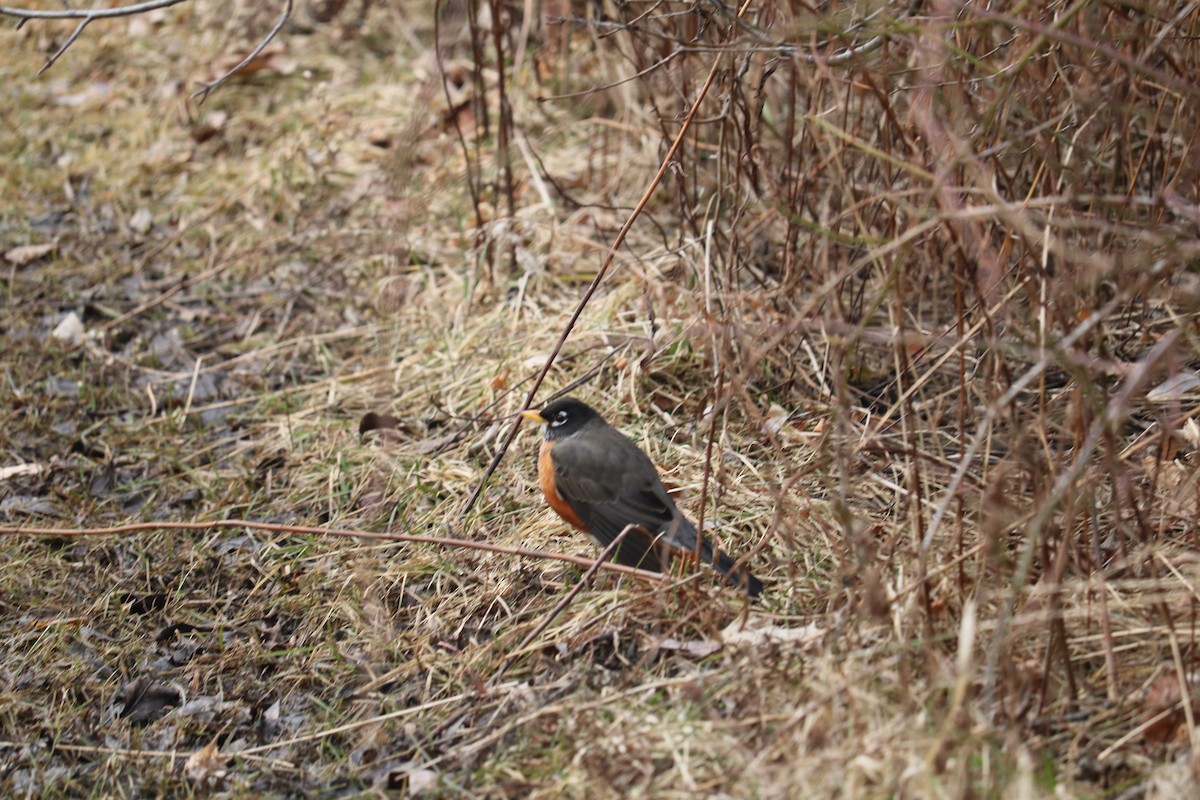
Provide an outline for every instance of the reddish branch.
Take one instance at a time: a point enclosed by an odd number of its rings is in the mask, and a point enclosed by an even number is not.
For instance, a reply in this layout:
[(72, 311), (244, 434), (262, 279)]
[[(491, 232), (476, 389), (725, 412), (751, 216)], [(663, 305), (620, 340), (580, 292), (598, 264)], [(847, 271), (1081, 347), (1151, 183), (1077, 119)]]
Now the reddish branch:
[(661, 582), (664, 578), (662, 574), (637, 569), (606, 561), (603, 556), (598, 560), (585, 557), (539, 551), (447, 537), (381, 532), (369, 532), (346, 529), (274, 524), (232, 519), (224, 519), (204, 522), (157, 522), (135, 523), (113, 527), (85, 529), (0, 526), (0, 536), (76, 537), (118, 535), (158, 530), (198, 531), (229, 528), (241, 528), (288, 534), (312, 535), (431, 544), (449, 548), (460, 548), (540, 559), (557, 560), (589, 568), (589, 575), (597, 568), (623, 573), (640, 579)]

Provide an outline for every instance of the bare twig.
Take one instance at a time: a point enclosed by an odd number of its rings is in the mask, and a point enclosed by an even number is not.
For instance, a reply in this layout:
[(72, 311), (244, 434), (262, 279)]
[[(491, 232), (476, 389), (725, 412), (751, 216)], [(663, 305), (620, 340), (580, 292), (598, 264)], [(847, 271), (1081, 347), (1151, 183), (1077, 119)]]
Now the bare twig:
[(450, 80), (444, 60), (441, 32), (442, 0), (438, 0), (434, 7), (433, 20), (435, 45), (433, 51), (446, 104), (448, 118), (454, 129), (459, 146), (463, 153), (465, 180), (475, 217), (476, 239), (477, 246), (481, 243), (484, 224), (480, 203), (480, 190), (478, 186), (478, 179), (473, 169), (471, 154), (455, 103), (450, 91)]
[(221, 85), (241, 70), (262, 52), (265, 48), (277, 35), (290, 17), (293, 9), (293, 0), (285, 0), (285, 9), (276, 24), (260, 42), (257, 47), (240, 62), (216, 80), (208, 83), (192, 95), (200, 105), (205, 101), (209, 93)]
[(490, 685), (498, 683), (516, 657), (525, 651), (557, 617), (591, 581), (597, 571), (604, 565), (610, 563), (609, 559), (630, 532), (642, 528), (635, 524), (628, 524), (597, 557), (595, 561), (576, 584), (524, 639), (515, 650), (511, 651), (489, 681)]
[[(634, 224), (648, 203), (671, 165), (701, 105), (717, 75), (723, 61), (719, 55), (714, 61), (704, 83), (697, 94), (656, 173), (647, 186), (638, 202), (618, 232), (598, 271), (574, 310), (523, 403), (522, 410), (530, 408), (538, 390), (553, 365), (584, 310), (611, 268), (617, 253)], [(476, 488), (464, 506), (464, 513), (473, 507), (517, 435), (520, 425), (513, 425)], [(738, 11), (738, 16), (743, 15), (751, 2), (747, 0)]]
[(992, 430), (992, 426), (1004, 410), (1050, 366), (1058, 354), (1069, 349), (1112, 313), (1119, 304), (1120, 298), (1114, 298), (1097, 312), (1090, 315), (1082, 321), (1050, 351), (1044, 354), (1036, 363), (1023, 373), (995, 403), (989, 405), (970, 444), (963, 453), (949, 484), (934, 512), (933, 518), (920, 545), (921, 550), (927, 552), (935, 540), (941, 524), (972, 462)]
[(172, 6), (189, 0), (150, 0), (136, 4), (105, 9), (77, 9), (67, 8), (55, 11), (17, 8), (4, 6), (0, 6), (0, 15), (11, 16), (19, 19), (18, 28), (30, 19), (81, 19), (87, 21), (104, 18), (113, 18), (135, 15)]
[[(373, 532), (345, 529), (275, 524), (233, 519), (223, 519), (203, 522), (149, 522), (88, 529), (0, 526), (0, 536), (32, 536), (70, 538), (90, 536), (106, 536), (162, 530), (200, 531), (214, 529), (241, 528), (287, 534), (312, 535), (430, 544), (448, 548), (459, 548), (532, 558), (554, 560), (595, 568), (596, 560), (586, 557), (549, 553), (530, 549), (511, 547), (448, 537), (381, 532)], [(661, 574), (605, 561), (598, 567), (646, 580), (660, 582), (665, 578)]]
[(19, 20), (17, 26), (18, 30), (30, 19), (77, 19), (81, 21), (65, 42), (48, 60), (37, 74), (41, 75), (51, 67), (79, 37), (88, 24), (95, 20), (136, 15), (176, 5), (188, 0), (148, 0), (147, 2), (107, 9), (93, 9), (89, 10), (69, 8), (55, 11), (24, 9), (9, 7), (0, 7), (0, 15), (15, 17)]
[(1082, 475), (1106, 428), (1116, 426), (1128, 412), (1134, 396), (1142, 389), (1162, 360), (1172, 352), (1181, 335), (1180, 328), (1168, 332), (1146, 354), (1138, 363), (1136, 368), (1119, 389), (1111, 395), (1104, 412), (1094, 420), (1069, 469), (1059, 475), (1031, 521), (1024, 530), (1025, 541), (1018, 557), (1009, 595), (994, 623), (994, 632), (987, 659), (983, 683), (983, 696), (988, 704), (992, 702), (1001, 659), (1009, 628), (1017, 603), (1028, 580), (1040, 534), (1045, 528), (1068, 490)]
[(591, 87), (587, 89), (573, 92), (538, 97), (539, 102), (557, 101), (565, 99), (571, 99), (605, 91), (629, 82), (637, 80), (646, 76), (658, 69), (665, 66), (671, 61), (684, 54), (684, 48), (676, 48), (665, 56), (649, 66), (630, 75), (605, 84)]
[[(828, 66), (842, 65), (859, 56), (878, 50), (893, 34), (889, 32), (875, 35), (864, 42), (844, 47), (830, 54), (824, 54), (834, 46), (826, 41), (813, 49), (821, 52), (811, 52), (789, 42), (771, 41), (766, 34), (752, 27), (742, 19), (744, 7), (734, 19), (739, 28), (764, 43), (760, 45), (751, 45), (739, 40), (718, 46), (690, 44), (686, 46), (679, 46), (665, 58), (635, 76), (618, 81), (616, 85), (648, 73), (679, 55), (697, 52), (774, 53), (811, 64), (822, 63)], [(597, 38), (606, 38), (617, 32), (630, 30), (656, 8), (657, 4), (632, 20), (619, 22), (549, 15), (545, 19), (552, 24), (570, 24), (608, 30)], [(906, 10), (891, 22), (891, 28), (898, 29), (916, 10), (920, 0), (914, 0)], [(846, 38), (862, 27), (861, 23), (843, 32), (839, 38)], [(588, 92), (580, 92), (560, 97), (570, 97)]]
[(18, 28), (27, 21), (33, 19), (85, 19), (89, 21), (96, 19), (130, 16), (166, 8), (189, 0), (148, 0), (131, 5), (104, 9), (77, 9), (67, 8), (55, 11), (17, 8), (0, 6), (0, 15), (11, 16), (19, 19)]
[[(104, 9), (85, 9), (39, 10), (0, 6), (0, 15), (18, 18), (17, 29), (30, 20), (73, 19), (80, 21), (73, 32), (39, 71), (38, 75), (43, 74), (57, 62), (70, 46), (75, 43), (89, 24), (96, 20), (117, 18), (142, 14), (184, 3), (189, 0), (149, 0), (131, 5)], [(282, 29), (291, 15), (293, 8), (293, 0), (285, 0), (284, 11), (277, 23), (253, 51), (234, 67), (217, 79), (206, 84), (192, 95), (202, 104), (211, 92), (241, 70), (263, 51)]]

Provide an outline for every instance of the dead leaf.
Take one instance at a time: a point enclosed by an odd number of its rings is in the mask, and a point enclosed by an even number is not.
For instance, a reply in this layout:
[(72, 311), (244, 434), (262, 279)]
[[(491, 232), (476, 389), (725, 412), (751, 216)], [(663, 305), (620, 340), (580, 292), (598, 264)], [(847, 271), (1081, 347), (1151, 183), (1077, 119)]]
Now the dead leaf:
[(23, 266), (56, 251), (57, 243), (42, 243), (15, 247), (7, 251), (4, 256), (5, 260), (16, 266)]
[(788, 413), (783, 407), (778, 404), (772, 404), (769, 409), (763, 421), (763, 426), (764, 432), (773, 435), (779, 434), (788, 421), (789, 417)]
[[(286, 51), (284, 46), (280, 43), (273, 43), (265, 48), (236, 73), (240, 76), (244, 76), (262, 72), (271, 72), (285, 75), (294, 72), (296, 68), (295, 61), (284, 57)], [(244, 57), (239, 55), (226, 58), (215, 63), (212, 78), (214, 80), (226, 74), (240, 63)]]
[(182, 694), (177, 688), (165, 684), (137, 679), (124, 686), (119, 701), (123, 707), (119, 716), (136, 725), (146, 724), (164, 715), (167, 709), (178, 706), (182, 699)]
[(184, 767), (185, 774), (190, 781), (199, 784), (204, 784), (222, 779), (225, 775), (225, 759), (220, 753), (215, 740), (206, 746), (190, 755), (185, 762)]
[(86, 332), (84, 325), (78, 315), (72, 311), (63, 318), (51, 333), (52, 337), (72, 345), (78, 344), (84, 339)]
[(436, 788), (438, 784), (439, 776), (437, 772), (427, 769), (416, 769), (409, 773), (409, 778), (408, 785), (410, 794), (416, 794)]
[(354, 508), (370, 515), (381, 513), (385, 506), (387, 498), (386, 494), (381, 491), (368, 491), (357, 497), (354, 503)]
[(273, 704), (264, 711), (260, 723), (260, 733), (265, 741), (270, 741), (277, 737), (282, 729), (281, 726), (281, 700), (276, 700)]
[(100, 467), (93, 476), (90, 482), (88, 491), (90, 496), (94, 498), (102, 498), (108, 496), (117, 482), (116, 466), (111, 462)]
[(724, 646), (721, 642), (713, 640), (691, 640), (683, 641), (672, 638), (668, 638), (658, 642), (658, 649), (678, 651), (697, 658), (704, 658), (720, 650)]
[(401, 768), (388, 773), (387, 779), (387, 789), (403, 791), (407, 797), (414, 797), (437, 788), (439, 777), (438, 772), (425, 768)]
[(1169, 377), (1164, 381), (1150, 390), (1147, 394), (1147, 400), (1159, 402), (1179, 399), (1183, 395), (1200, 389), (1200, 376), (1194, 372), (1185, 370)]
[(1149, 779), (1143, 786), (1146, 786), (1145, 800), (1174, 800), (1195, 795), (1197, 782), (1197, 769), (1196, 756), (1188, 753), (1186, 749), (1173, 760), (1154, 767)]
[(1179, 435), (1183, 437), (1186, 441), (1194, 447), (1200, 447), (1200, 426), (1193, 418), (1189, 418), (1178, 431)]
[(7, 495), (0, 499), (0, 519), (18, 514), (30, 516), (39, 515), (53, 517), (59, 516), (59, 511), (51, 502), (28, 495)]
[(218, 110), (205, 115), (202, 120), (192, 127), (190, 134), (192, 139), (197, 143), (201, 143), (212, 138), (224, 130), (230, 117), (227, 112)]
[(719, 634), (720, 641), (728, 645), (754, 646), (771, 643), (776, 644), (792, 643), (806, 645), (816, 642), (824, 635), (825, 630), (815, 624), (795, 628), (776, 625), (752, 618), (744, 624), (739, 618), (728, 626)]
[(375, 306), (377, 310), (386, 313), (397, 312), (405, 306), (413, 292), (411, 281), (405, 275), (392, 275), (382, 279), (377, 283), (375, 297)]
[(18, 477), (36, 475), (47, 469), (45, 465), (33, 463), (29, 463), (0, 468), (0, 482), (14, 477)]
[(415, 448), (418, 455), (428, 455), (440, 451), (456, 441), (460, 436), (462, 432), (452, 432), (441, 436), (426, 438), (416, 443)]
[(381, 414), (374, 412), (368, 412), (361, 418), (359, 426), (359, 434), (361, 436), (370, 431), (383, 430), (398, 430), (401, 424), (401, 420), (394, 416), (387, 414)]
[(486, 448), (493, 440), (497, 438), (502, 428), (501, 422), (497, 421), (491, 424), (479, 437), (472, 442), (468, 448), (469, 452), (477, 452)]
[[(1172, 669), (1163, 673), (1148, 687), (1143, 696), (1144, 715), (1147, 719), (1147, 724), (1144, 730), (1144, 739), (1149, 744), (1161, 744), (1186, 738), (1186, 714), (1183, 707), (1183, 699), (1178, 676)], [(1194, 713), (1200, 710), (1198, 703), (1197, 691), (1200, 687), (1190, 681), (1189, 692)]]
[(141, 207), (133, 214), (128, 223), (129, 227), (134, 231), (141, 234), (145, 234), (152, 228), (154, 221), (153, 213), (145, 207)]
[(53, 101), (60, 106), (75, 108), (97, 108), (107, 104), (111, 91), (110, 82), (102, 81), (91, 84), (79, 93), (56, 95)]

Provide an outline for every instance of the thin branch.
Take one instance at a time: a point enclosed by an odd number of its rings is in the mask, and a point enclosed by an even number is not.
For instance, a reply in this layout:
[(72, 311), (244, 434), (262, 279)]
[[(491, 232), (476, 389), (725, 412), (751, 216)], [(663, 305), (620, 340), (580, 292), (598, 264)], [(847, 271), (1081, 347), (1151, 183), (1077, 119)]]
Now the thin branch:
[[(1103, 414), (1094, 419), (1085, 438), (1075, 451), (1072, 466), (1057, 477), (1050, 492), (1042, 500), (1037, 512), (1022, 531), (1025, 541), (1017, 558), (1009, 594), (994, 623), (993, 635), (984, 672), (982, 695), (986, 706), (993, 702), (999, 669), (1010, 625), (1023, 590), (1027, 584), (1038, 542), (1069, 489), (1076, 484), (1101, 440), (1106, 429), (1110, 430), (1117, 426), (1128, 413), (1135, 395), (1142, 390), (1160, 361), (1172, 352), (1184, 329), (1178, 328), (1166, 333), (1137, 363), (1135, 368), (1117, 391), (1110, 395)], [(1107, 314), (1093, 314), (1093, 317), (1107, 318)], [(1102, 569), (1102, 565), (1096, 564), (1096, 570)]]
[(626, 83), (639, 79), (664, 66), (674, 59), (684, 54), (686, 48), (676, 48), (663, 58), (645, 68), (633, 74), (609, 83), (570, 93), (544, 96), (538, 96), (537, 101), (542, 102), (555, 101), (580, 97), (608, 90)]
[(32, 19), (79, 19), (89, 21), (97, 19), (131, 16), (165, 8), (188, 1), (189, 0), (149, 0), (131, 5), (104, 9), (75, 9), (69, 8), (53, 11), (28, 9), (0, 6), (0, 15), (15, 17), (21, 20), (17, 27)]
[[(537, 392), (556, 360), (579, 319), (606, 276), (627, 236), (671, 166), (686, 134), (717, 75), (723, 60), (719, 54), (714, 61), (704, 83), (698, 92), (675, 137), (661, 162), (658, 170), (645, 189), (640, 199), (616, 235), (598, 271), (576, 306), (524, 401), (522, 411), (531, 407)], [(464, 505), (462, 513), (468, 512), (475, 504), (515, 438), (520, 427), (519, 423), (512, 426), (475, 489)], [(742, 16), (750, 5), (750, 0), (745, 0), (737, 15)]]
[(191, 96), (197, 99), (197, 104), (202, 104), (210, 93), (217, 88), (242, 69), (261, 53), (282, 29), (290, 17), (293, 10), (293, 0), (286, 0), (283, 13), (276, 24), (253, 51), (234, 67), (219, 78), (207, 84)]
[(928, 553), (953, 500), (979, 450), (992, 432), (992, 425), (1015, 399), (1046, 370), (1054, 363), (1054, 358), (1066, 351), (1112, 313), (1119, 304), (1120, 297), (1115, 297), (1081, 322), (1050, 351), (1045, 352), (1040, 359), (1020, 376), (998, 400), (989, 405), (970, 444), (963, 453), (948, 486), (936, 508), (931, 522), (920, 544), (920, 550)]
[[(243, 528), (277, 533), (325, 536), (431, 544), (447, 548), (459, 548), (539, 559), (556, 560), (591, 568), (597, 562), (591, 558), (505, 546), (470, 540), (436, 536), (275, 524), (233, 519), (221, 519), (204, 522), (148, 522), (93, 529), (49, 528), (14, 526), (0, 526), (0, 536), (33, 536), (65, 538), (118, 535), (160, 530), (193, 531), (233, 528)], [(662, 574), (605, 561), (599, 568), (630, 575), (636, 578), (660, 583), (665, 579)]]
[[(821, 42), (813, 49), (820, 52), (810, 52), (795, 44), (784, 42), (771, 42), (765, 34), (747, 23), (740, 15), (734, 19), (738, 27), (765, 44), (752, 45), (737, 41), (719, 45), (692, 45), (679, 47), (664, 59), (647, 69), (652, 70), (680, 54), (701, 52), (774, 53), (811, 64), (822, 63), (828, 66), (839, 66), (855, 58), (879, 49), (893, 34), (889, 32), (876, 35), (864, 42), (845, 47), (829, 55), (823, 54), (833, 47), (829, 42)], [(627, 23), (551, 15), (546, 16), (547, 24), (571, 24), (599, 29), (606, 28), (606, 32), (599, 34), (598, 38), (603, 39), (622, 31), (630, 30), (654, 9), (657, 5)], [(907, 10), (889, 23), (894, 31), (915, 12), (920, 0), (915, 0)], [(840, 38), (847, 38), (865, 26), (865, 20), (841, 33)], [(616, 82), (616, 86), (638, 76)], [(571, 97), (575, 95), (563, 95), (560, 97)]]
[(583, 588), (589, 585), (596, 572), (605, 565), (611, 563), (609, 560), (628, 534), (634, 530), (646, 530), (637, 524), (628, 524), (607, 546), (575, 585), (505, 659), (489, 680), (489, 686), (495, 686), (516, 658), (522, 654), (544, 631), (563, 610), (570, 605)]
[(450, 91), (450, 83), (444, 60), (441, 33), (442, 0), (436, 0), (434, 7), (433, 23), (434, 29), (434, 46), (433, 50), (450, 121), (453, 125), (458, 142), (463, 155), (466, 184), (475, 216), (476, 240), (477, 248), (482, 242), (484, 224), (479, 195), (480, 190), (477, 185), (477, 177), (473, 171), (471, 155), (462, 126), (459, 113)]
[(149, 0), (128, 6), (105, 9), (66, 9), (54, 11), (24, 9), (0, 6), (0, 15), (15, 17), (19, 20), (17, 24), (18, 30), (30, 19), (80, 19), (79, 23), (65, 43), (55, 52), (38, 72), (39, 76), (46, 72), (66, 51), (79, 37), (88, 24), (97, 19), (114, 18), (135, 15), (169, 7), (188, 0)]
[(56, 62), (79, 37), (91, 19), (85, 19), (79, 23), (70, 36), (58, 50), (52, 55), (38, 72), (37, 75), (40, 76), (53, 66)]
[[(132, 16), (166, 8), (183, 3), (189, 0), (149, 0), (131, 5), (105, 9), (85, 9), (37, 10), (0, 6), (0, 16), (9, 16), (18, 19), (17, 28), (21, 28), (28, 20), (75, 19), (80, 20), (73, 32), (38, 72), (39, 76), (51, 68), (78, 39), (89, 24), (96, 20)], [(202, 104), (210, 93), (244, 68), (265, 49), (268, 44), (276, 37), (291, 16), (295, 0), (285, 0), (284, 11), (275, 25), (251, 53), (235, 66), (217, 79), (206, 84), (192, 95)]]

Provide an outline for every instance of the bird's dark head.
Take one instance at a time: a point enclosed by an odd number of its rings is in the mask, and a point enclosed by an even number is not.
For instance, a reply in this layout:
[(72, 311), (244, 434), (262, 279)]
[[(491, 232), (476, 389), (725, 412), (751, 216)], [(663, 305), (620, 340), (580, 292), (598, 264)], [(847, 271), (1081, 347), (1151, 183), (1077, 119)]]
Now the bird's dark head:
[(545, 438), (552, 441), (568, 438), (592, 423), (606, 424), (599, 413), (581, 401), (571, 397), (554, 401), (538, 412), (530, 411), (522, 412), (522, 416), (534, 422), (545, 425)]

